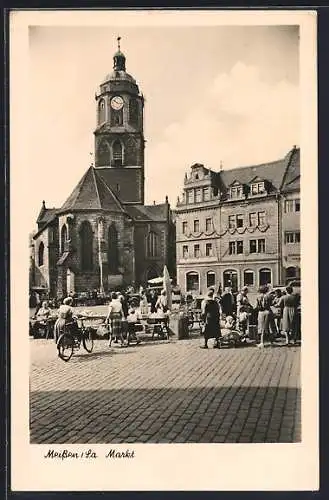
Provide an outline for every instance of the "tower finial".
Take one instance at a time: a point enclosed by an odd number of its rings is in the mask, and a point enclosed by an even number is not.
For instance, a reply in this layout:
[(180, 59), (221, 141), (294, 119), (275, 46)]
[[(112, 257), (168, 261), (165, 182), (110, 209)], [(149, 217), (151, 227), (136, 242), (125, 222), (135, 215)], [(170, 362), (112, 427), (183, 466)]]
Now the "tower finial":
[(118, 47), (119, 52), (120, 50), (120, 44), (121, 36), (119, 36), (117, 37)]

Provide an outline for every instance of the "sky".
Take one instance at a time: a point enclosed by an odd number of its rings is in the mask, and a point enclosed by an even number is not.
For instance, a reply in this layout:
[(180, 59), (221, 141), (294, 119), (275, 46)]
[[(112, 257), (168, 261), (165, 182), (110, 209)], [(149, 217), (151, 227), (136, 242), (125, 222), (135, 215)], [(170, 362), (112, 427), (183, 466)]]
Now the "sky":
[[(29, 144), (30, 191), (33, 195), (27, 208), (32, 230), (43, 199), (48, 207), (60, 207), (88, 168), (93, 158), (96, 116), (95, 93), (106, 75), (112, 71), (117, 35), (121, 36), (121, 48), (126, 56), (126, 69), (136, 80), (146, 100), (144, 130), (146, 145), (145, 153), (146, 203), (163, 202), (167, 194), (173, 207), (182, 191), (184, 175), (193, 163), (202, 163), (208, 168), (219, 170), (221, 161), (224, 169), (272, 161), (284, 157), (292, 147), (300, 142), (299, 123), (299, 41), (298, 26), (284, 26), (130, 27), (68, 27), (34, 26), (29, 28), (29, 123), (27, 129)], [(33, 183), (38, 178), (38, 192), (33, 191)]]

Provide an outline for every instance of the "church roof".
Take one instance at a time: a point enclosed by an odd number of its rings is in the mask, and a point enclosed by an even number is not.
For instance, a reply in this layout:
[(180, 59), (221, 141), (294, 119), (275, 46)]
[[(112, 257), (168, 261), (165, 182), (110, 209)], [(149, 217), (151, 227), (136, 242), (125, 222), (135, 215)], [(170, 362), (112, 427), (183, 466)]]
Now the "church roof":
[(37, 219), (37, 223), (47, 224), (52, 221), (55, 217), (57, 212), (57, 209), (55, 208), (45, 208), (41, 210)]
[(99, 176), (97, 174), (94, 167), (90, 167), (79, 182), (58, 212), (77, 210), (96, 210), (103, 209), (118, 212), (123, 212), (123, 208), (118, 198), (107, 183)]
[(167, 221), (168, 211), (168, 204), (164, 203), (163, 204), (151, 205), (129, 206), (125, 206), (126, 210), (133, 219), (137, 221), (149, 221), (160, 222)]
[(106, 186), (110, 187), (118, 193), (117, 195), (122, 204), (129, 203), (140, 203), (141, 199), (136, 199), (138, 190), (136, 190), (136, 186), (140, 181), (139, 168), (121, 168), (97, 167), (95, 171), (98, 178), (102, 179)]

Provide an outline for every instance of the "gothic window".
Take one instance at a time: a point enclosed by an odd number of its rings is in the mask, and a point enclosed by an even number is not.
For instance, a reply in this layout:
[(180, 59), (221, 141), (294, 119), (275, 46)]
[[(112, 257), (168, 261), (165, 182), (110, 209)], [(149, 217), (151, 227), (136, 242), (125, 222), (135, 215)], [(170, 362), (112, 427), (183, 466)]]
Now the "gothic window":
[(111, 126), (122, 126), (123, 124), (123, 108), (119, 109), (121, 110), (117, 110), (111, 109)]
[(112, 148), (112, 157), (114, 166), (122, 166), (123, 164), (123, 147), (120, 141), (119, 140), (115, 140), (113, 143)]
[(103, 140), (100, 144), (98, 148), (98, 164), (101, 165), (109, 165), (110, 163), (110, 147), (107, 141), (105, 140)]
[(45, 243), (41, 242), (38, 249), (38, 265), (39, 267), (43, 265), (44, 263), (44, 244)]
[(150, 232), (147, 237), (147, 249), (146, 247), (148, 257), (156, 257), (158, 254), (158, 237), (155, 232)]
[(84, 271), (91, 271), (93, 267), (93, 234), (91, 226), (88, 221), (84, 221), (81, 225), (79, 233), (80, 251), (80, 255), (81, 269)]
[(112, 274), (116, 274), (118, 271), (119, 262), (118, 239), (118, 234), (114, 224), (111, 224), (108, 231), (108, 265), (109, 273)]
[(98, 123), (101, 124), (106, 121), (106, 114), (105, 103), (104, 99), (101, 99), (98, 104)]
[(131, 99), (129, 103), (129, 119), (130, 123), (134, 126), (137, 126), (138, 124), (139, 113), (137, 100), (135, 99)]
[(65, 250), (66, 243), (67, 239), (67, 229), (66, 224), (64, 224), (61, 230), (61, 252), (62, 254)]

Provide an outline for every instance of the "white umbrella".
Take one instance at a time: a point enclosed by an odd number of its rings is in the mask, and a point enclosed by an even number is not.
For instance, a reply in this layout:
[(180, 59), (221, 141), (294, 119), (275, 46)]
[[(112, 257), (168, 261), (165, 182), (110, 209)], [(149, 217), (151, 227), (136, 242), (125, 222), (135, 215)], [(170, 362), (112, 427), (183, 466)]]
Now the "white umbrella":
[(171, 310), (172, 304), (172, 289), (171, 282), (167, 266), (164, 266), (163, 277), (163, 285), (165, 292), (166, 290), (168, 309)]

